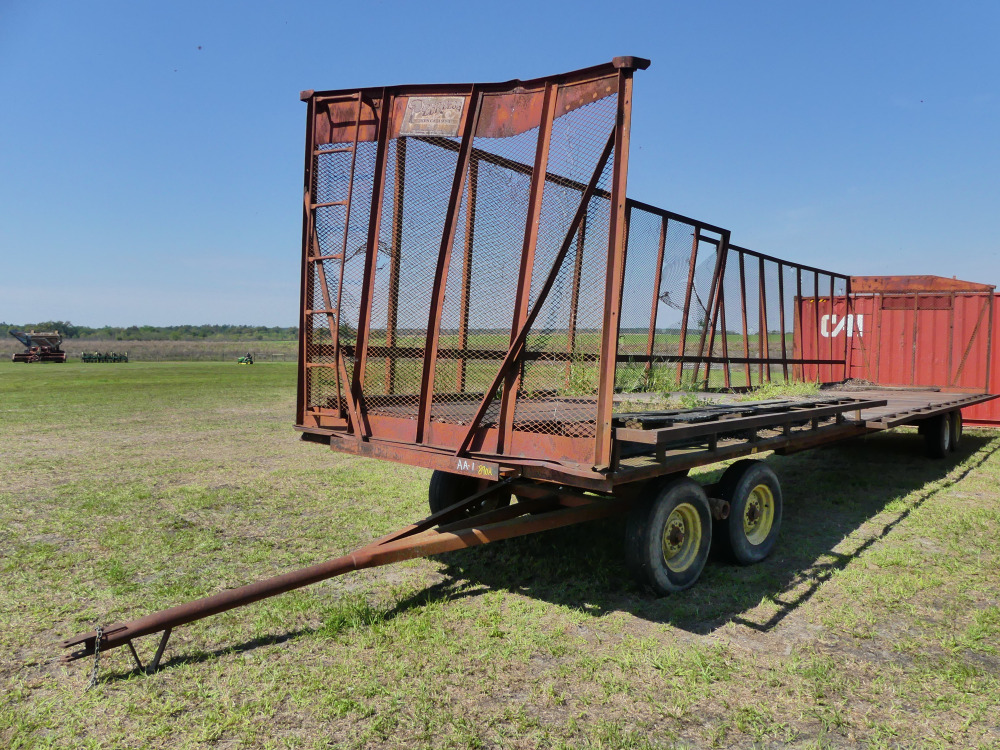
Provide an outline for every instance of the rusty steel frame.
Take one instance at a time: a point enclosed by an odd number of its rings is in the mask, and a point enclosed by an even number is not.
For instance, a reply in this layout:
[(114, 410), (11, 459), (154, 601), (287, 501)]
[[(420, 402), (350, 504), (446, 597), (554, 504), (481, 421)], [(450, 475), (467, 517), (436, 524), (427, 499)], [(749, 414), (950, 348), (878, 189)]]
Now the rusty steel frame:
[[(597, 496), (562, 488), (547, 487), (511, 480), (494, 484), (420, 521), (376, 540), (354, 552), (323, 563), (222, 592), (129, 621), (102, 627), (101, 652), (127, 645), (141, 667), (132, 641), (147, 635), (164, 632), (149, 671), (155, 671), (173, 628), (349, 572), (470, 547), (620, 514), (628, 510), (629, 498)], [(62, 657), (67, 662), (94, 655), (98, 631), (90, 631), (62, 641), (63, 648), (79, 647)], [(494, 495), (508, 491), (524, 495), (522, 501), (466, 517), (467, 511)]]
[[(886, 295), (913, 295), (913, 374), (915, 369), (919, 296), (924, 293), (957, 295), (987, 291), (947, 280), (900, 281), (843, 275), (732, 245), (729, 230), (626, 198), (633, 74), (650, 62), (629, 56), (586, 70), (525, 82), (388, 87), (302, 94), (307, 104), (303, 206), (301, 298), (296, 426), (304, 438), (347, 453), (476, 476), (486, 487), (439, 512), (336, 559), (68, 639), (69, 661), (102, 651), (126, 645), (142, 670), (133, 640), (163, 632), (147, 671), (157, 669), (172, 630), (186, 623), (355, 570), (478, 545), (623, 513), (645, 481), (758, 451), (792, 452), (928, 417), (991, 398), (983, 393), (863, 420), (861, 410), (887, 405), (886, 399), (839, 396), (810, 403), (757, 405), (755, 410), (639, 430), (613, 415), (619, 365), (641, 365), (648, 382), (655, 367), (670, 367), (675, 383), (682, 383), (686, 366), (693, 366), (692, 386), (710, 389), (714, 365), (721, 368), (724, 387), (739, 390), (767, 381), (779, 367), (784, 379), (804, 377), (808, 365), (828, 381), (850, 374), (852, 347), (846, 339), (842, 356), (834, 352), (833, 336), (821, 354), (821, 305), (834, 323), (837, 281), (844, 281), (844, 313), (849, 315), (856, 295), (875, 295), (877, 317)], [(528, 179), (523, 225), (518, 227), (520, 253), (506, 349), (470, 349), (480, 202), (494, 198), (480, 191), (484, 164)], [(400, 299), (406, 253), (405, 229), (408, 174), (421, 167), (407, 146), (408, 138), (455, 156), (446, 203), (431, 254), (433, 266), (421, 346), (400, 346)], [(517, 411), (533, 399), (520, 388), (528, 365), (551, 362), (569, 383), (574, 362), (594, 365), (597, 377), (594, 398), (546, 397), (541, 410), (566, 402), (589, 411), (591, 421), (546, 417), (544, 430), (518, 427)], [(581, 109), (599, 98), (614, 99), (614, 120), (594, 138), (598, 151), (589, 175), (569, 176), (550, 170), (554, 124), (563, 114)], [(638, 213), (654, 217), (656, 261), (649, 310), (642, 355), (621, 350), (623, 299), (630, 258), (639, 260)], [(361, 279), (355, 343), (343, 343), (346, 280), (359, 144), (375, 142)], [(691, 233), (676, 353), (657, 351), (657, 333), (670, 293), (662, 291), (674, 226)], [(565, 345), (530, 350), (529, 336), (572, 252)], [(586, 246), (599, 242), (600, 339), (597, 351), (578, 351)], [(385, 346), (372, 345), (378, 268), (391, 139), (395, 140), (388, 252)], [(403, 129), (412, 98), (448, 97), (429, 107), (432, 114), (462, 101), (452, 136), (432, 137)], [(577, 204), (570, 219), (549, 238), (551, 255), (538, 254), (546, 190), (568, 190)], [(317, 202), (320, 156), (351, 153), (344, 199)], [(434, 418), (435, 384), (438, 361), (456, 361), (453, 385), (467, 410), (451, 420)], [(489, 138), (536, 131), (531, 165), (475, 147), (482, 125)], [(985, 320), (988, 382), (993, 320), (993, 287), (989, 296), (953, 375), (954, 309), (949, 320), (948, 384), (957, 383)], [(343, 207), (339, 252), (324, 253), (318, 227), (318, 208)], [(456, 347), (442, 341), (450, 272), (459, 273)], [(396, 393), (397, 358), (420, 360), (419, 389), (414, 393)], [(484, 391), (468, 392), (467, 355), (497, 365)], [(313, 371), (332, 371), (336, 396), (317, 406), (310, 401)], [(704, 245), (714, 246), (716, 255), (707, 290), (697, 291), (699, 254)], [(731, 332), (727, 324), (727, 281), (739, 289), (739, 327)], [(791, 301), (793, 346), (788, 352), (785, 271), (795, 271), (795, 295)], [(368, 387), (368, 359), (385, 358), (381, 374), (385, 388)], [(514, 504), (476, 513), (483, 501), (506, 493), (518, 498)], [(587, 225), (590, 210), (607, 211), (607, 237)], [(314, 316), (324, 317), (332, 343), (314, 342)], [(806, 356), (801, 332), (814, 325), (814, 356)], [(338, 261), (335, 301), (324, 262)], [(756, 303), (756, 352), (752, 352), (749, 307)], [(729, 334), (742, 339), (742, 357), (729, 354)], [(757, 274), (756, 301), (747, 292), (747, 268)], [(370, 410), (377, 399), (386, 399), (402, 412)], [(777, 322), (781, 353), (770, 349), (770, 327)], [(743, 387), (731, 383), (734, 365), (744, 372)], [(812, 295), (803, 293), (803, 274), (812, 274)], [(777, 320), (768, 316), (768, 300), (778, 305)], [(486, 104), (489, 96), (502, 97), (504, 106)], [(766, 273), (777, 267), (776, 289)], [(600, 185), (610, 165), (610, 187)], [(690, 328), (695, 303), (701, 312)], [(690, 335), (698, 353), (688, 353)], [(496, 403), (498, 416), (485, 419)]]
[[(331, 407), (310, 405), (308, 368), (328, 365), (301, 361), (297, 423), (304, 430), (338, 429), (346, 439), (424, 446), (459, 456), (500, 455), (515, 463), (527, 460), (553, 461), (567, 468), (608, 471), (614, 451), (613, 414), (616, 377), (622, 364), (642, 363), (648, 379), (654, 367), (675, 366), (674, 380), (680, 384), (684, 370), (691, 367), (693, 387), (711, 388), (713, 372), (721, 369), (724, 386), (732, 387), (731, 367), (743, 369), (745, 388), (770, 379), (776, 366), (785, 378), (809, 364), (847, 370), (847, 350), (842, 359), (830, 350), (805, 360), (787, 352), (783, 276), (786, 267), (815, 274), (813, 312), (818, 331), (820, 313), (819, 278), (829, 278), (830, 287), (844, 276), (731, 245), (729, 230), (626, 198), (633, 72), (649, 64), (639, 58), (617, 58), (611, 64), (528, 82), (395, 87), (302, 94), (308, 105), (304, 266), (314, 262), (332, 339), (337, 398)], [(479, 176), (484, 163), (528, 177), (529, 189), (507, 350), (470, 350), (470, 314), (476, 282), (472, 265), (478, 233)], [(410, 159), (406, 145), (411, 138), (455, 154), (453, 178), (441, 227), (422, 347), (400, 346), (398, 339), (404, 208)], [(549, 437), (518, 425), (516, 418), (526, 363), (565, 361), (565, 381), (568, 387), (574, 361), (597, 369), (591, 438), (570, 425), (558, 458), (544, 449)], [(553, 123), (563, 113), (557, 102), (574, 85), (587, 92), (599, 81), (614, 81), (616, 115), (607, 146), (587, 183), (550, 170), (549, 150)], [(330, 301), (319, 252), (309, 253), (317, 235), (315, 205), (308, 211), (316, 156), (320, 143), (353, 140), (337, 299)], [(622, 303), (632, 216), (637, 210), (659, 218), (659, 239), (645, 355), (620, 353)], [(340, 343), (347, 238), (358, 142), (375, 141), (376, 155), (355, 344)], [(594, 240), (587, 231), (587, 215), (594, 200), (607, 201), (608, 225), (598, 351), (577, 352), (584, 246)], [(691, 233), (677, 353), (658, 353), (656, 344), (665, 248), (673, 224)], [(565, 347), (557, 351), (529, 351), (526, 340), (569, 250), (574, 249)], [(463, 103), (456, 138), (401, 137), (401, 103), (416, 95), (459, 97)], [(370, 344), (389, 138), (398, 132), (393, 184), (384, 348)], [(572, 191), (579, 196), (578, 209), (547, 274), (535, 261), (543, 199), (548, 185)], [(455, 444), (433, 411), (436, 395), (436, 367), (438, 360), (453, 361), (456, 396), (479, 405), (460, 420), (463, 436)], [(487, 132), (501, 131), (515, 120), (536, 127), (533, 164), (526, 164), (475, 146), (481, 116)], [(415, 411), (413, 422), (372, 416), (367, 402), (379, 394), (365, 382), (369, 356), (385, 358), (384, 393), (396, 404)], [(457, 347), (442, 344), (443, 315), (452, 249), (457, 244), (454, 254), (462, 257)], [(727, 275), (739, 271), (743, 356), (730, 355), (725, 292)], [(537, 95), (526, 114), (483, 111), (485, 97), (508, 91), (534, 91)], [(701, 247), (715, 246), (716, 258), (709, 289), (697, 299), (703, 313), (692, 331), (695, 278)], [(468, 391), (467, 355), (498, 362), (491, 386)], [(420, 385), (412, 395), (395, 395), (397, 359), (420, 361)], [(751, 351), (745, 269), (749, 257), (758, 275), (756, 351)], [(769, 299), (779, 300), (780, 355), (770, 349)], [(354, 121), (336, 126), (331, 102), (358, 102)], [(303, 269), (303, 350), (309, 358), (306, 282), (311, 276)], [(765, 263), (778, 267), (778, 291), (768, 291)], [(610, 160), (611, 183), (606, 189), (597, 184)], [(497, 395), (499, 412), (494, 425), (485, 418)], [(456, 230), (463, 205), (465, 212), (463, 239), (458, 243)], [(547, 281), (532, 299), (533, 285), (543, 278)], [(371, 109), (371, 119), (363, 119), (363, 104)], [(543, 430), (561, 430), (558, 419)], [(794, 309), (800, 322), (801, 294)], [(524, 450), (532, 439), (541, 448)], [(326, 121), (318, 110), (327, 105)]]

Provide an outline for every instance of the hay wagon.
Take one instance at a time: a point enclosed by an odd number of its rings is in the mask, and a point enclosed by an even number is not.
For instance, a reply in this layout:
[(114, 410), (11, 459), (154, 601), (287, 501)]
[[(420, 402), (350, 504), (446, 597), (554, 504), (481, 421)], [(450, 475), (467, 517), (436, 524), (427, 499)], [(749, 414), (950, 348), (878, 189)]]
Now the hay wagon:
[[(547, 78), (491, 84), (418, 85), (307, 92), (300, 325), (296, 427), (303, 439), (343, 453), (431, 468), (428, 517), (340, 558), (67, 640), (71, 660), (162, 630), (155, 668), (172, 627), (350, 571), (622, 514), (626, 514), (625, 558), (638, 580), (659, 595), (679, 591), (696, 583), (713, 543), (738, 564), (754, 564), (771, 553), (783, 518), (781, 483), (765, 462), (748, 458), (766, 451), (788, 453), (907, 424), (918, 424), (931, 455), (946, 456), (961, 436), (961, 409), (988, 399), (981, 364), (990, 360), (993, 288), (949, 280), (890, 278), (859, 287), (856, 278), (733, 245), (729, 230), (626, 197), (634, 73), (650, 63), (623, 56), (603, 65)], [(881, 388), (866, 343), (879, 322), (853, 309), (876, 298), (913, 312), (911, 358), (947, 358), (940, 381)], [(745, 401), (740, 393), (774, 382), (819, 381), (827, 386), (804, 397)], [(951, 302), (951, 325), (944, 340), (916, 334), (922, 312), (943, 309), (942, 296)], [(703, 486), (686, 475), (691, 468), (737, 458), (715, 485)]]

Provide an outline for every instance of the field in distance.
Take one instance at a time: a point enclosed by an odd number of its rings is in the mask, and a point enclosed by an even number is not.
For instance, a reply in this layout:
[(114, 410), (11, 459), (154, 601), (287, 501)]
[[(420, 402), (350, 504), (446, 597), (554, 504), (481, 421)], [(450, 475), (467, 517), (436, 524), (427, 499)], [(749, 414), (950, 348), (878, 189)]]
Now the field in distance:
[[(1000, 435), (969, 430), (959, 451), (943, 462), (926, 460), (916, 432), (886, 434), (787, 457), (767, 456), (785, 490), (785, 520), (775, 555), (748, 569), (711, 562), (695, 589), (658, 600), (631, 583), (622, 560), (622, 523), (584, 525), (349, 575), (180, 628), (172, 636), (159, 674), (140, 676), (125, 648), (103, 654), (97, 687), (86, 691), (92, 661), (60, 664), (57, 641), (70, 635), (337, 556), (426, 515), (427, 470), (351, 457), (300, 441), (292, 428), (296, 369), (293, 363), (189, 362), (91, 366), (72, 361), (58, 366), (0, 364), (0, 747), (343, 748), (992, 747), (1000, 746), (1000, 505)], [(150, 658), (156, 638), (136, 642), (141, 656)]]
[[(64, 339), (62, 345), (70, 360), (78, 360), (84, 353), (109, 352), (129, 353), (130, 363), (137, 361), (159, 362), (174, 361), (233, 361), (251, 351), (258, 362), (273, 361), (289, 362), (297, 360), (298, 340), (277, 341), (227, 340), (113, 340), (87, 339)], [(2, 356), (3, 361), (10, 361), (10, 355), (15, 351), (22, 351), (14, 340), (4, 343), (8, 350)]]

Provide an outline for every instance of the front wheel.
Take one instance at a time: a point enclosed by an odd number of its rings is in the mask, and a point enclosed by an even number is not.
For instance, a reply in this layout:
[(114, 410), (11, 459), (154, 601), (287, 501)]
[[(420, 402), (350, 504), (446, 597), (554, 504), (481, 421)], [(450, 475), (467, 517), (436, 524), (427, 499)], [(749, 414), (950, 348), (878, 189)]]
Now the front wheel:
[(639, 583), (648, 586), (660, 596), (690, 588), (697, 581), (706, 563), (711, 545), (712, 523), (710, 508), (705, 492), (697, 482), (685, 478), (670, 481), (655, 495), (636, 501), (630, 510), (626, 526), (626, 563)]
[(782, 518), (783, 500), (780, 485), (774, 472), (764, 462), (747, 459), (736, 462), (726, 469), (718, 485), (722, 498), (731, 504), (729, 517), (717, 522), (716, 544), (722, 553), (732, 561), (741, 565), (750, 565), (761, 561), (769, 555), (776, 544)]

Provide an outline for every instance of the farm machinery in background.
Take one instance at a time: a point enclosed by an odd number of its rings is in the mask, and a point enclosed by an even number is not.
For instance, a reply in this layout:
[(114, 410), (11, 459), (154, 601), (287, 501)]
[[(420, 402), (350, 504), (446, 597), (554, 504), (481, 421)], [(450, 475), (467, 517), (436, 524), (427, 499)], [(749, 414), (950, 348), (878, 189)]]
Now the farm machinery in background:
[(245, 356), (239, 358), (237, 363), (241, 365), (250, 365), (254, 364), (254, 357), (252, 353), (248, 352)]
[(82, 353), (81, 358), (83, 363), (126, 363), (129, 361), (127, 352), (121, 353), (113, 352), (104, 352)]
[(8, 332), (25, 346), (25, 351), (13, 354), (12, 361), (28, 363), (37, 362), (49, 362), (66, 363), (67, 353), (61, 349), (62, 337), (58, 331), (46, 332), (30, 332), (12, 330)]

